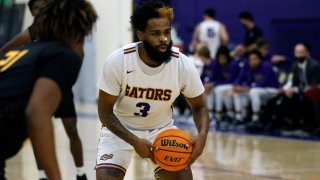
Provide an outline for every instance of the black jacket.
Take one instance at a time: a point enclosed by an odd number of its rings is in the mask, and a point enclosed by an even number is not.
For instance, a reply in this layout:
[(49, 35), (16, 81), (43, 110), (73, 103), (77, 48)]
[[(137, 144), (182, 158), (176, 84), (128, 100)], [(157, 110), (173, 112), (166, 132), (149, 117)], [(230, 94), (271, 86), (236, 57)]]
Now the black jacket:
[[(315, 60), (311, 58), (307, 58), (306, 73), (306, 78), (308, 85), (308, 86), (319, 85), (320, 85), (320, 63)], [(301, 71), (299, 69), (298, 63), (295, 63), (292, 68), (293, 77), (292, 82), (292, 86), (295, 87), (299, 86), (300, 82), (300, 75)]]

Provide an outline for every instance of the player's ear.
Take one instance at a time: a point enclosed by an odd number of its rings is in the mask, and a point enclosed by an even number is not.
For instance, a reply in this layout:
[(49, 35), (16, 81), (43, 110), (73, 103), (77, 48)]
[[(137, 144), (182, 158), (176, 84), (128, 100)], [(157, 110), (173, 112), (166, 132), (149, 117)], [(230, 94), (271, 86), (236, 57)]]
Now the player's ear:
[(137, 36), (139, 40), (140, 41), (144, 40), (144, 33), (141, 31), (137, 31)]

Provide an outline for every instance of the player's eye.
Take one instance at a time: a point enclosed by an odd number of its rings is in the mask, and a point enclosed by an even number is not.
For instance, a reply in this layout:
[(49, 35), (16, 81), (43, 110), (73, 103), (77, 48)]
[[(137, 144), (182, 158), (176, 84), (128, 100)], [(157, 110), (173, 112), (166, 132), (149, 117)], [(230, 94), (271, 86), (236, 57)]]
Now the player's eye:
[(158, 32), (152, 32), (151, 35), (154, 36), (159, 36), (161, 34)]

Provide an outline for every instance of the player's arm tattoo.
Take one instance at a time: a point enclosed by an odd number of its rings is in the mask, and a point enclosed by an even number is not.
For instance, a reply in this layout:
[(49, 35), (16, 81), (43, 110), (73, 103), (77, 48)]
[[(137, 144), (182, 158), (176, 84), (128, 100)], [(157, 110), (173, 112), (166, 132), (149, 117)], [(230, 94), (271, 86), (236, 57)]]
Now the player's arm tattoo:
[(107, 115), (108, 123), (106, 125), (107, 128), (112, 132), (118, 136), (125, 141), (132, 145), (134, 145), (138, 138), (123, 126), (118, 119), (114, 114), (113, 112), (108, 112)]
[(106, 127), (113, 133), (125, 141), (133, 146), (134, 146), (139, 139), (138, 137), (131, 133), (128, 129), (124, 127), (118, 119), (113, 112), (113, 108), (116, 101), (117, 101), (117, 97), (115, 96), (110, 95), (100, 90), (99, 94), (98, 105), (98, 111), (100, 120), (105, 127)]

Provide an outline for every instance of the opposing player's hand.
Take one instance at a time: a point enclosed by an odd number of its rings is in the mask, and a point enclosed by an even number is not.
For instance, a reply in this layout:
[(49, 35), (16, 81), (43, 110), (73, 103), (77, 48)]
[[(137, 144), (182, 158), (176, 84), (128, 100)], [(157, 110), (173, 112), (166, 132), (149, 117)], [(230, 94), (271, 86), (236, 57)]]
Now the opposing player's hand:
[(157, 147), (152, 144), (152, 143), (145, 139), (140, 139), (134, 146), (134, 148), (138, 155), (143, 158), (150, 158), (154, 164), (156, 164), (155, 160), (154, 160), (152, 151), (157, 150)]
[(197, 134), (199, 135), (195, 137), (191, 140), (192, 141), (188, 143), (188, 146), (193, 146), (193, 150), (187, 165), (188, 165), (189, 168), (202, 153), (205, 146), (206, 139), (206, 135), (202, 134)]

